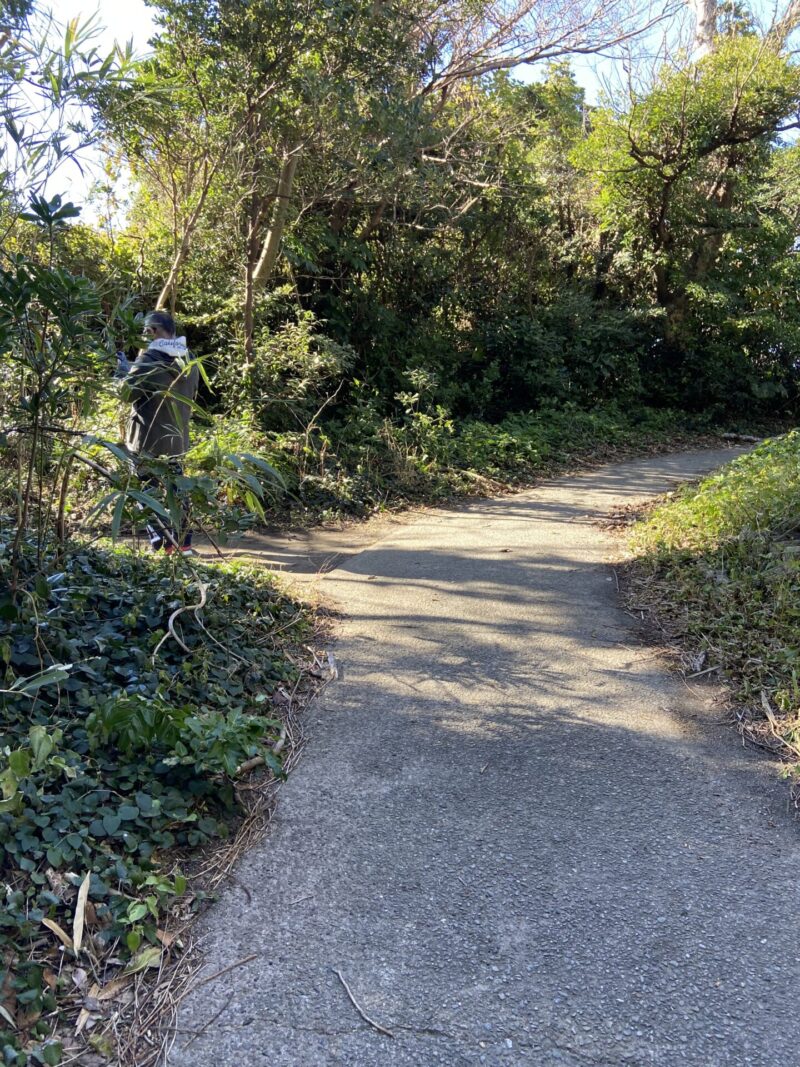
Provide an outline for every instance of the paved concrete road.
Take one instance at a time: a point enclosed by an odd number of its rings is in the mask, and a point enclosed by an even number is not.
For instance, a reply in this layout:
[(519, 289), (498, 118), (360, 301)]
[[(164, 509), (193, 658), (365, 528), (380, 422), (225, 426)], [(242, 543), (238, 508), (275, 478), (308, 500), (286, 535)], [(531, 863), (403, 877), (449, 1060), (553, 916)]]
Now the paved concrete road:
[[(349, 612), (336, 650), (345, 675), (310, 713), (312, 744), (281, 795), (272, 835), (237, 869), (238, 884), (226, 891), (206, 922), (209, 974), (253, 952), (258, 958), (205, 985), (184, 1004), (170, 1067), (514, 1065), (709, 1067), (771, 1067), (800, 1064), (800, 829), (788, 813), (786, 792), (766, 758), (743, 749), (732, 730), (714, 724), (709, 688), (690, 693), (640, 643), (619, 605), (607, 560), (615, 547), (591, 522), (615, 503), (635, 501), (729, 458), (731, 453), (703, 453), (627, 462), (517, 495), (419, 515), (326, 576), (323, 589)], [(381, 1036), (358, 1016), (335, 972), (340, 970), (364, 1012), (395, 1035)]]

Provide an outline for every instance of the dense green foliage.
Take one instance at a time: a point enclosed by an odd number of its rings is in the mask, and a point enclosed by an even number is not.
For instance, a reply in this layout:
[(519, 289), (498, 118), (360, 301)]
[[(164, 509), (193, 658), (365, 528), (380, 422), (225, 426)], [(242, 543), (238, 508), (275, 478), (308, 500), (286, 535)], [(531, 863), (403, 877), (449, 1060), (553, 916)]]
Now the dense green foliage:
[[(782, 41), (758, 36), (744, 15), (727, 23), (714, 51), (696, 63), (680, 53), (646, 86), (611, 106), (589, 107), (565, 62), (552, 62), (539, 83), (522, 84), (503, 72), (451, 84), (439, 94), (426, 83), (437, 63), (410, 32), (416, 8), (376, 26), (360, 5), (326, 10), (291, 48), (278, 30), (264, 41), (227, 32), (234, 6), (166, 3), (154, 58), (140, 69), (136, 100), (147, 100), (152, 83), (167, 84), (194, 132), (189, 134), (157, 105), (119, 103), (102, 109), (110, 137), (127, 153), (139, 183), (130, 222), (106, 256), (118, 267), (130, 247), (143, 248), (137, 284), (154, 298), (169, 277), (167, 297), (189, 323), (191, 341), (220, 368), (214, 403), (220, 411), (246, 408), (264, 429), (293, 431), (317, 412), (337, 451), (339, 426), (356, 417), (367, 396), (381, 416), (402, 417), (411, 376), (424, 374), (430, 402), (451, 417), (498, 421), (507, 415), (570, 402), (585, 407), (610, 401), (682, 408), (724, 418), (795, 413), (797, 400), (796, 259), (793, 254), (798, 212), (796, 147), (780, 139), (800, 101), (800, 74)], [(250, 86), (265, 62), (282, 71), (264, 100)], [(272, 26), (284, 27), (284, 9), (267, 3)], [(286, 391), (287, 375), (305, 383), (303, 398)]]
[(390, 419), (381, 414), (376, 404), (364, 399), (352, 407), (349, 420), (306, 433), (262, 431), (249, 422), (218, 419), (216, 434), (224, 450), (260, 453), (282, 474), (288, 492), (270, 504), (270, 513), (287, 521), (305, 523), (351, 515), (364, 516), (382, 507), (406, 502), (442, 500), (462, 494), (484, 493), (495, 488), (526, 484), (574, 465), (622, 455), (690, 443), (717, 431), (714, 421), (670, 410), (636, 409), (629, 411), (613, 403), (587, 410), (569, 403), (531, 413), (508, 416), (496, 424), (474, 419), (455, 420), (440, 406), (427, 404), (418, 392), (405, 394), (406, 406), (402, 416)]
[[(0, 726), (0, 841), (6, 896), (0, 924), (0, 958), (20, 961), (0, 974), (3, 1009), (15, 1021), (18, 1038), (48, 1037), (57, 997), (71, 994), (71, 969), (58, 966), (58, 941), (42, 922), (50, 919), (71, 935), (76, 909), (75, 889), (90, 872), (88, 899), (93, 918), (85, 938), (99, 967), (110, 977), (107, 959), (120, 956), (142, 958), (149, 946), (158, 946), (157, 929), (187, 882), (176, 869), (175, 849), (198, 846), (229, 833), (238, 811), (232, 780), (238, 765), (259, 753), (279, 776), (281, 760), (270, 751), (281, 724), (272, 717), (272, 694), (297, 676), (283, 651), (287, 640), (299, 640), (308, 626), (302, 609), (279, 594), (264, 573), (248, 567), (201, 567), (188, 585), (171, 559), (160, 562), (122, 550), (77, 547), (43, 568), (32, 545), (19, 597), (0, 603), (0, 657), (4, 670), (3, 717)], [(181, 608), (198, 603), (201, 582), (209, 601), (202, 614), (185, 611), (173, 623), (184, 650), (167, 629), (168, 619)], [(0, 554), (0, 576), (7, 579), (12, 561)], [(4, 1063), (18, 1062), (8, 1051)], [(46, 977), (61, 972), (55, 984)]]
[[(717, 426), (796, 416), (800, 394), (797, 227), (800, 216), (800, 149), (782, 136), (797, 123), (800, 74), (782, 22), (762, 35), (741, 5), (721, 5), (717, 37), (699, 60), (683, 47), (618, 99), (589, 107), (565, 57), (646, 28), (618, 4), (585, 9), (569, 0), (499, 6), (487, 0), (334, 0), (299, 7), (293, 0), (155, 0), (159, 29), (147, 59), (100, 54), (85, 27), (73, 22), (59, 31), (27, 0), (0, 10), (0, 71), (5, 139), (0, 146), (0, 784), (0, 837), (8, 905), (0, 920), (0, 1012), (6, 1063), (57, 1063), (61, 1052), (49, 1039), (70, 980), (51, 966), (57, 942), (90, 904), (93, 952), (110, 967), (145, 966), (159, 955), (157, 921), (186, 887), (175, 857), (223, 833), (236, 812), (233, 778), (240, 763), (257, 751), (278, 775), (270, 697), (290, 670), (276, 636), (303, 632), (301, 614), (256, 573), (145, 559), (112, 543), (150, 523), (178, 527), (185, 511), (195, 529), (216, 536), (266, 517), (306, 521), (525, 482), (578, 461), (663, 445)], [(796, 704), (792, 591), (797, 584), (790, 533), (797, 442), (790, 435), (654, 519), (644, 538), (657, 588), (682, 588), (702, 621), (723, 604), (719, 639), (751, 690), (763, 689), (788, 713)], [(190, 451), (180, 472), (152, 456), (134, 463), (121, 445), (115, 352), (141, 347), (141, 313), (159, 305), (177, 313), (203, 377)], [(109, 182), (95, 222), (54, 188), (66, 162), (102, 145)], [(132, 200), (123, 213), (114, 179), (128, 169)], [(530, 84), (508, 72), (518, 61), (541, 62)]]
[(800, 612), (797, 593), (800, 576), (800, 432), (767, 441), (698, 484), (679, 491), (634, 529), (631, 542), (637, 554), (635, 602), (648, 603), (669, 632), (695, 653), (704, 653), (707, 666), (720, 668), (733, 682), (738, 696), (759, 719), (766, 712), (778, 713), (782, 738), (800, 756)]

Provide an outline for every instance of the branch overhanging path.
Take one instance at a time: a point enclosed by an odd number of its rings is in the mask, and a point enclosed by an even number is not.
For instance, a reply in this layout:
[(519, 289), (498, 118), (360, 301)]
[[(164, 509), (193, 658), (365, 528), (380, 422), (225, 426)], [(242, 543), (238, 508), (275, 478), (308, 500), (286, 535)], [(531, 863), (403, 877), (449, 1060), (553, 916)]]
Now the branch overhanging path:
[(335, 650), (343, 675), (308, 713), (311, 745), (281, 793), (272, 834), (242, 861), (234, 884), (209, 913), (203, 933), (210, 976), (252, 953), (247, 964), (231, 968), (183, 1002), (170, 1067), (222, 1067), (273, 1062), (285, 1065), (582, 1065), (656, 1064), (660, 1067), (767, 1067), (796, 1060), (800, 1023), (795, 1003), (800, 964), (792, 948), (800, 934), (800, 833), (787, 811), (787, 795), (768, 759), (741, 747), (734, 731), (718, 724), (713, 689), (682, 685), (639, 640), (620, 604), (609, 560), (616, 547), (594, 522), (614, 505), (639, 501), (732, 458), (731, 451), (656, 457), (610, 466), (515, 495), (414, 515), (325, 575), (321, 591), (347, 612)]

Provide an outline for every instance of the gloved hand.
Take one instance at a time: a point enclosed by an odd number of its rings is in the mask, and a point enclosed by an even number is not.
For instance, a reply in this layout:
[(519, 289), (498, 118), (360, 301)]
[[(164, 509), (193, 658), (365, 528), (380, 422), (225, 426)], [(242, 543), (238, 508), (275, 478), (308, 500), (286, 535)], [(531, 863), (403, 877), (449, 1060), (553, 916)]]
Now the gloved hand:
[(113, 377), (120, 378), (125, 377), (129, 372), (132, 365), (123, 351), (119, 351), (116, 353), (117, 363), (117, 368)]

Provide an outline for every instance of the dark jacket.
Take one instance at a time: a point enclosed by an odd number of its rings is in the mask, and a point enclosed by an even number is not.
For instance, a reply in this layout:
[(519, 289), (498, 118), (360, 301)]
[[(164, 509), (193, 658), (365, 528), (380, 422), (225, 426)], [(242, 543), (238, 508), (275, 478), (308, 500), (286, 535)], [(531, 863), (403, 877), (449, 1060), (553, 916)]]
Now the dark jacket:
[(126, 435), (126, 444), (129, 451), (136, 454), (145, 452), (153, 456), (175, 457), (183, 455), (189, 448), (189, 424), (193, 402), (197, 393), (199, 374), (197, 365), (187, 366), (191, 357), (182, 347), (183, 355), (173, 355), (159, 347), (176, 349), (180, 352), (182, 346), (175, 342), (154, 341), (134, 362), (122, 383), (122, 397), (132, 402), (132, 408)]

